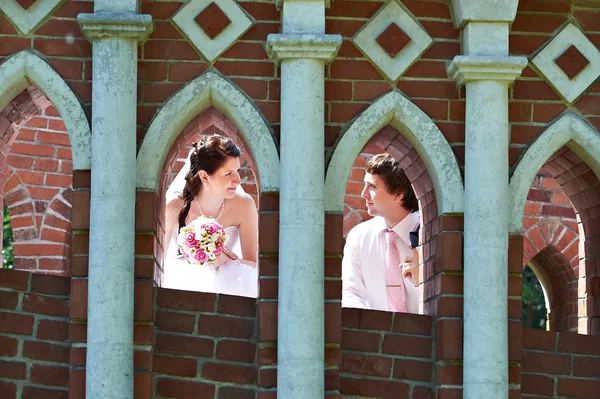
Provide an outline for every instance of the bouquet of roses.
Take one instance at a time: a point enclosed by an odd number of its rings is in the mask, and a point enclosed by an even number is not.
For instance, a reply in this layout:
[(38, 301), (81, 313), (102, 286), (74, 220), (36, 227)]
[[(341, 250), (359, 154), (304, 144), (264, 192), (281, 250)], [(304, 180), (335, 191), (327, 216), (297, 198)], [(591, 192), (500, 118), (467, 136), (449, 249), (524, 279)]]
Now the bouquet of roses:
[(208, 262), (214, 262), (217, 258), (225, 249), (225, 243), (228, 237), (223, 228), (215, 219), (206, 217), (200, 217), (182, 228), (180, 230), (177, 241), (179, 251), (190, 264), (203, 265)]

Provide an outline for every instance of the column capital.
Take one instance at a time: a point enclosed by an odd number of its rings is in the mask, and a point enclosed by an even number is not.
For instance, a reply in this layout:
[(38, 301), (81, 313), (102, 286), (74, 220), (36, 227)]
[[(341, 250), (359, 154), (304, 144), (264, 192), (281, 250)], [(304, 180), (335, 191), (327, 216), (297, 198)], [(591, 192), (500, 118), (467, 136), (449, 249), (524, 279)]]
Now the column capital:
[(103, 13), (79, 14), (77, 18), (85, 37), (92, 42), (98, 39), (111, 38), (133, 39), (139, 42), (144, 42), (153, 30), (152, 17), (146, 14)]
[(338, 34), (269, 34), (267, 38), (267, 51), (271, 58), (277, 61), (288, 59), (315, 59), (322, 60), (326, 63), (330, 62), (336, 55), (342, 43), (342, 36)]
[(483, 80), (488, 81), (498, 81), (510, 84), (520, 75), (522, 71), (527, 65), (528, 61), (526, 57), (510, 56), (456, 56), (447, 69), (448, 76), (456, 81), (459, 86), (470, 82)]

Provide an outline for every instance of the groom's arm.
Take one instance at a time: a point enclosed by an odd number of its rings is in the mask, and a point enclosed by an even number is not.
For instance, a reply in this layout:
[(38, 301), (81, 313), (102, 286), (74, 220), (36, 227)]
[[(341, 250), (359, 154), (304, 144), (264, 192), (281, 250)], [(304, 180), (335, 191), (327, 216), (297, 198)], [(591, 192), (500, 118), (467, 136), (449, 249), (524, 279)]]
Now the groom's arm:
[(351, 231), (348, 235), (346, 243), (344, 247), (344, 253), (342, 261), (342, 307), (351, 308), (360, 308), (364, 309), (368, 308), (368, 302), (366, 288), (364, 282), (360, 260), (358, 253), (358, 243), (355, 236)]

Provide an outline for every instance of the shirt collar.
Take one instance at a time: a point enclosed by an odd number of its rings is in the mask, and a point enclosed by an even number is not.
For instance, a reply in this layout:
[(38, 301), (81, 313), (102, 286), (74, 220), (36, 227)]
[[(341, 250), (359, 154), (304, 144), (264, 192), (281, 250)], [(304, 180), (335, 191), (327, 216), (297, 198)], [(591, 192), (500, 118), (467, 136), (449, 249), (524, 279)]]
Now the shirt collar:
[[(398, 223), (391, 229), (404, 241), (410, 245), (409, 233), (415, 230), (416, 226), (419, 222), (419, 212), (414, 212), (409, 214)], [(377, 217), (378, 221), (377, 222), (380, 229), (384, 231), (388, 228), (385, 221), (382, 217)]]

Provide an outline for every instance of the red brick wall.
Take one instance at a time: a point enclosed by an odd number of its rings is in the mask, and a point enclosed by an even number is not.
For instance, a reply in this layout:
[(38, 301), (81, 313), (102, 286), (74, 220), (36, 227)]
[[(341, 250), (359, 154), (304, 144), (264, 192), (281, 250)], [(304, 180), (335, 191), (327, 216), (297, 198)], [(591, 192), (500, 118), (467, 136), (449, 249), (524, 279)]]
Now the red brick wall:
[(600, 382), (598, 378), (600, 367), (600, 337), (586, 336), (563, 332), (559, 333), (528, 329), (523, 330), (523, 351), (521, 363), (522, 371), (521, 391), (524, 398), (554, 397), (569, 398), (596, 398), (600, 389)]
[(64, 398), (68, 396), (70, 374), (69, 363), (71, 344), (69, 333), (69, 278), (29, 273), (21, 271), (0, 270), (0, 396), (5, 399)]
[(434, 376), (434, 342), (432, 334), (432, 317), (409, 314), (396, 314), (368, 310), (344, 309), (342, 313), (341, 358), (339, 389), (340, 394), (346, 396), (370, 398), (407, 398), (422, 399), (431, 398), (435, 395)]

